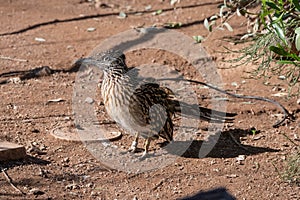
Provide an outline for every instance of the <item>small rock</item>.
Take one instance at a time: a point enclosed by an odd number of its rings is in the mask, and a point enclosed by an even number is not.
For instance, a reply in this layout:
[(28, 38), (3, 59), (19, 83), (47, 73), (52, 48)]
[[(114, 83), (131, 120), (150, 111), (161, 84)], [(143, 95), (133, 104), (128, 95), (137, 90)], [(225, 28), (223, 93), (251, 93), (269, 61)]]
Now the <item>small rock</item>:
[(227, 178), (237, 178), (239, 176), (235, 174), (229, 174), (231, 175), (226, 175)]
[(45, 178), (48, 178), (48, 174), (47, 176), (48, 172), (49, 171), (44, 170), (41, 168), (39, 168), (39, 170), (38, 175)]
[(15, 78), (10, 78), (9, 81), (15, 84), (18, 84), (22, 82), (20, 78), (21, 77), (13, 77)]
[(77, 184), (73, 183), (71, 184), (69, 184), (65, 186), (66, 189), (75, 190), (73, 189), (78, 189), (79, 187)]
[(45, 150), (48, 148), (44, 145), (41, 145), (40, 148), (40, 150), (44, 151)]
[(237, 82), (232, 82), (231, 85), (237, 87), (238, 87), (238, 86)]
[(69, 45), (66, 47), (68, 50), (73, 49), (75, 48), (71, 45)]
[(28, 148), (28, 152), (35, 155), (43, 155), (47, 154), (47, 153), (43, 151), (39, 148), (37, 143), (35, 142), (31, 143), (31, 144)]
[(87, 97), (85, 100), (86, 103), (90, 104), (94, 103), (94, 101), (91, 97)]
[(260, 135), (253, 137), (253, 140), (259, 140), (264, 137)]
[(43, 42), (47, 41), (43, 38), (37, 37), (36, 36), (35, 41), (42, 42)]
[(300, 105), (300, 97), (297, 101), (297, 104)]
[(127, 17), (126, 13), (125, 13), (121, 11), (118, 16), (119, 19), (125, 19)]
[(88, 188), (93, 188), (94, 184), (93, 183), (89, 183), (85, 186)]
[(37, 146), (38, 144), (38, 143), (34, 141), (33, 143), (32, 141), (32, 145)]
[(88, 30), (87, 31), (89, 32), (93, 32), (97, 29), (93, 27), (90, 27), (86, 29)]
[(145, 7), (145, 10), (148, 11), (152, 9), (152, 7), (153, 6), (149, 5)]
[(90, 194), (91, 198), (92, 197), (98, 196), (102, 193), (98, 192), (92, 191)]
[(287, 78), (283, 75), (280, 75), (278, 78), (281, 80), (285, 80)]
[(238, 155), (240, 156), (236, 157), (236, 160), (239, 161), (244, 161), (246, 157), (245, 155)]
[(44, 193), (44, 192), (37, 188), (31, 188), (33, 189), (29, 190), (30, 193), (36, 195), (43, 195)]

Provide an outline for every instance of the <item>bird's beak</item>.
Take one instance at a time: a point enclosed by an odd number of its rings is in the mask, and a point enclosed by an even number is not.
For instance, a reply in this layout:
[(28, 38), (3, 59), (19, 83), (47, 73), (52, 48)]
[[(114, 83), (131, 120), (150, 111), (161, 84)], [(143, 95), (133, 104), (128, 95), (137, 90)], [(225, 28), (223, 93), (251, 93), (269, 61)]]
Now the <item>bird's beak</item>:
[(91, 61), (87, 61), (87, 59), (85, 58), (81, 58), (77, 60), (72, 64), (72, 65), (70, 69), (67, 71), (72, 72), (77, 72), (81, 69), (84, 68), (88, 68), (86, 67), (90, 64), (87, 63), (91, 63)]
[(95, 65), (96, 63), (94, 59), (88, 58), (82, 58), (78, 59), (75, 63), (78, 65), (87, 65), (87, 66), (91, 65)]
[(103, 70), (103, 65), (102, 65), (96, 60), (92, 58), (88, 57), (89, 58), (82, 58), (78, 59), (75, 63), (76, 66), (83, 67), (96, 67), (100, 69), (101, 70)]

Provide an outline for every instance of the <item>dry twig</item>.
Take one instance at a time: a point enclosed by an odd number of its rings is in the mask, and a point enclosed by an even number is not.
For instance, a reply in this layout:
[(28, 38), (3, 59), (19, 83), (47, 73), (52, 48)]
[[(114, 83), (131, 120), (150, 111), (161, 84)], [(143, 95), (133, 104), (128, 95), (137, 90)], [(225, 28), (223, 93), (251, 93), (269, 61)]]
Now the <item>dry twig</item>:
[(7, 181), (15, 190), (24, 195), (26, 195), (26, 193), (25, 193), (18, 188), (13, 184), (12, 180), (6, 172), (5, 169), (1, 169), (1, 170), (5, 177)]
[(28, 62), (28, 60), (23, 59), (13, 58), (5, 56), (0, 56), (0, 59), (7, 60), (15, 61), (22, 62)]

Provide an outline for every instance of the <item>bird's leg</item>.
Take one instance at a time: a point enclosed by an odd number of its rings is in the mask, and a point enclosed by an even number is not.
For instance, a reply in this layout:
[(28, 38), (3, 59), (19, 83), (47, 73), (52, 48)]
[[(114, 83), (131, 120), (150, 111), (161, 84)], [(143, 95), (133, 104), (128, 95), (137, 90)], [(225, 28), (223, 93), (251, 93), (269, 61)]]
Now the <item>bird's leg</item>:
[(144, 151), (142, 155), (142, 158), (146, 156), (148, 153), (149, 147), (152, 139), (153, 138), (149, 137), (145, 140), (144, 147)]
[(135, 152), (137, 148), (138, 141), (139, 137), (139, 133), (136, 133), (135, 136), (135, 138), (132, 143), (130, 148), (129, 149), (130, 152)]

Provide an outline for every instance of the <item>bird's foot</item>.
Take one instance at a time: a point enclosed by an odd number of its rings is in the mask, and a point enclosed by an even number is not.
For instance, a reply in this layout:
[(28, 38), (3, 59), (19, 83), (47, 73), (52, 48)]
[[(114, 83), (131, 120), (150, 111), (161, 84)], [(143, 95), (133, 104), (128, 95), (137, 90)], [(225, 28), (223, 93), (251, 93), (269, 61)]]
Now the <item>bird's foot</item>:
[(148, 151), (144, 151), (140, 157), (139, 158), (140, 161), (142, 161), (148, 158), (150, 158), (156, 155), (153, 154), (155, 153), (149, 153)]
[(132, 144), (128, 150), (130, 152), (135, 153), (137, 150), (137, 142), (135, 141), (133, 141)]
[(142, 154), (141, 158), (146, 158), (148, 156), (148, 152), (146, 151), (145, 150)]

